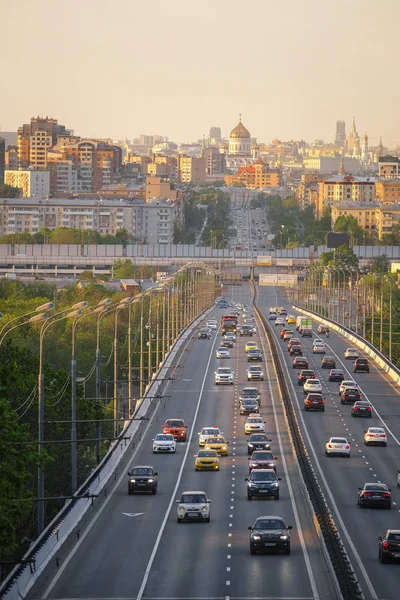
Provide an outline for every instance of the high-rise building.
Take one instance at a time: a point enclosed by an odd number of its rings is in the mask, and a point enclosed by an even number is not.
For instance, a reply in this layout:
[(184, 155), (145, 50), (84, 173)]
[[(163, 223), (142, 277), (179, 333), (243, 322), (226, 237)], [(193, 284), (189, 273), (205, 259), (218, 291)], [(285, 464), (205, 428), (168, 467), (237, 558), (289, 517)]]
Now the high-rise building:
[(209, 134), (209, 138), (211, 139), (215, 139), (216, 141), (220, 141), (221, 139), (221, 131), (220, 127), (219, 127), (214, 126), (210, 128)]
[(220, 152), (219, 147), (212, 146), (203, 149), (202, 155), (206, 161), (206, 175), (212, 176), (219, 175), (223, 176), (226, 171), (226, 158), (225, 154)]
[(345, 133), (346, 126), (345, 122), (339, 119), (336, 123), (336, 130), (335, 145), (338, 146), (342, 147), (345, 145), (346, 139), (346, 131)]
[(179, 181), (183, 183), (187, 183), (191, 182), (196, 183), (205, 183), (206, 169), (206, 159), (197, 157), (191, 157), (180, 154), (179, 157)]
[(49, 196), (50, 190), (50, 174), (48, 171), (30, 170), (23, 170), (6, 170), (5, 172), (4, 181), (6, 184), (16, 188), (20, 188), (22, 192), (22, 196), (27, 198), (34, 197), (40, 198)]
[(59, 136), (68, 135), (71, 133), (64, 125), (59, 125), (56, 119), (37, 117), (31, 119), (30, 124), (25, 124), (17, 130), (18, 166), (22, 168), (32, 167), (38, 169), (47, 169), (47, 152), (50, 147), (56, 144)]
[(16, 170), (18, 167), (18, 149), (16, 145), (9, 145), (6, 147), (5, 154), (5, 168), (7, 169), (11, 169)]
[(4, 138), (0, 138), (0, 184), (1, 186), (4, 182), (5, 161), (5, 140)]

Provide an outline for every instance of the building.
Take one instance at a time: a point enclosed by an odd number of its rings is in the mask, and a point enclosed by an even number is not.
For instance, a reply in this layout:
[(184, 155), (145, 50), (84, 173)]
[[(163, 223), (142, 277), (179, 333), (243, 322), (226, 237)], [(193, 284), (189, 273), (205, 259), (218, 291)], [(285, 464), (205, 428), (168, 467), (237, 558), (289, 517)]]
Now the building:
[(356, 147), (360, 148), (360, 138), (357, 131), (355, 122), (355, 118), (353, 115), (353, 123), (352, 128), (346, 142), (346, 149), (348, 154), (353, 154), (355, 146)]
[(400, 223), (400, 204), (391, 203), (390, 205), (382, 205), (377, 209), (376, 214), (376, 229), (379, 240), (383, 235), (392, 233), (393, 225)]
[(56, 144), (59, 136), (72, 134), (64, 125), (59, 125), (57, 119), (37, 117), (31, 119), (30, 124), (25, 124), (17, 130), (18, 166), (22, 168), (32, 167), (38, 169), (47, 169), (47, 150), (52, 146)]
[(14, 170), (18, 169), (18, 147), (15, 145), (8, 145), (7, 147), (6, 145), (5, 156), (5, 168)]
[(376, 200), (383, 203), (400, 203), (400, 179), (381, 179), (376, 181), (375, 184)]
[(221, 128), (219, 127), (214, 126), (210, 128), (209, 133), (209, 138), (218, 142), (221, 140)]
[(38, 198), (12, 199), (0, 199), (0, 235), (28, 232), (34, 234), (44, 227), (51, 229), (59, 227), (65, 227), (81, 229), (114, 235), (123, 228), (144, 244), (169, 244), (173, 242), (173, 235), (175, 219), (177, 215), (178, 207), (172, 201), (156, 199), (146, 203), (140, 200), (125, 200), (90, 198), (69, 199), (61, 198), (51, 198), (44, 200)]
[(153, 155), (153, 158), (151, 162), (147, 163), (147, 175), (165, 177), (176, 183), (178, 175), (177, 162), (177, 157), (158, 155)]
[(219, 148), (214, 146), (206, 148), (202, 151), (202, 155), (205, 159), (206, 163), (206, 180), (210, 181), (218, 179), (222, 179), (226, 171), (226, 158), (225, 154), (220, 152)]
[(378, 212), (380, 208), (379, 204), (375, 202), (369, 203), (361, 203), (349, 201), (345, 201), (337, 204), (332, 205), (331, 210), (332, 228), (339, 216), (352, 216), (357, 220), (360, 227), (370, 234), (379, 234), (378, 229)]
[(318, 203), (316, 209), (316, 217), (321, 218), (323, 211), (326, 207), (345, 202), (355, 202), (361, 204), (369, 204), (375, 202), (375, 179), (358, 177), (343, 174), (334, 176), (319, 182), (319, 194)]
[(229, 137), (228, 152), (226, 158), (226, 165), (228, 169), (237, 169), (240, 167), (245, 166), (252, 161), (252, 146), (256, 141), (251, 138), (250, 133), (242, 123), (241, 116), (238, 124), (230, 133)]
[(338, 120), (336, 124), (335, 146), (344, 147), (346, 140), (346, 131), (345, 133), (346, 126), (345, 122), (341, 120)]
[(5, 145), (5, 139), (0, 137), (0, 184), (1, 186), (4, 182), (5, 161), (5, 152), (6, 154)]
[(368, 136), (366, 132), (365, 133), (362, 138), (361, 149), (361, 162), (365, 164), (368, 164), (370, 159), (369, 153), (368, 142)]
[(5, 170), (4, 182), (8, 185), (21, 189), (22, 196), (27, 198), (32, 197), (40, 198), (49, 196), (50, 192), (50, 173), (47, 171), (23, 170)]
[(260, 189), (270, 187), (281, 187), (281, 171), (278, 169), (270, 169), (269, 166), (264, 164), (260, 157), (256, 162), (239, 168), (237, 174), (225, 176), (224, 180), (227, 186), (243, 186), (252, 189)]
[[(336, 155), (334, 156), (310, 156), (304, 157), (303, 164), (305, 171), (319, 172), (321, 175), (338, 172), (341, 161), (341, 155)], [(355, 174), (360, 172), (362, 167), (361, 168), (360, 160), (350, 157), (344, 157), (344, 165), (346, 173), (350, 173)]]
[(302, 174), (300, 181), (296, 190), (296, 196), (299, 201), (299, 205), (303, 211), (305, 207), (312, 205), (312, 192), (318, 190), (318, 186), (320, 179), (320, 175), (313, 173), (309, 173), (305, 174)]
[(386, 155), (384, 156), (378, 156), (378, 176), (383, 177), (396, 177), (396, 178), (400, 175), (399, 170), (399, 166), (400, 160), (397, 156)]
[(206, 159), (202, 157), (190, 157), (180, 153), (179, 157), (178, 176), (180, 183), (193, 183), (200, 184), (205, 183), (206, 171)]
[(158, 176), (147, 176), (146, 181), (146, 185), (145, 194), (146, 202), (150, 201), (155, 198), (160, 198), (167, 199), (172, 201), (176, 201), (177, 197), (177, 190), (171, 188), (171, 184), (169, 180)]

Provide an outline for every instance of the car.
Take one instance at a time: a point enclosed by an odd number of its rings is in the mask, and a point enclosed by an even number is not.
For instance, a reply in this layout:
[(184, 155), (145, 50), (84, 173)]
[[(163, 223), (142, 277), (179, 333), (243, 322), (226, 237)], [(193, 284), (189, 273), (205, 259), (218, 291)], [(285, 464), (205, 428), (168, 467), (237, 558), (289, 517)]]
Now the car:
[(358, 387), (358, 384), (353, 380), (343, 380), (340, 385), (339, 388), (339, 396), (341, 396), (342, 392), (348, 387)]
[(293, 359), (292, 367), (295, 369), (307, 369), (309, 365), (308, 361), (306, 358), (302, 357), (297, 357)]
[(158, 473), (149, 465), (144, 466), (134, 466), (127, 474), (129, 478), (128, 485), (128, 495), (131, 495), (137, 492), (151, 492), (153, 495), (157, 493), (157, 488), (158, 484), (157, 477)]
[(180, 500), (176, 500), (177, 505), (177, 522), (180, 523), (187, 521), (193, 521), (210, 522), (210, 504), (211, 502), (204, 491), (186, 491), (181, 494)]
[(343, 381), (345, 376), (343, 371), (340, 369), (331, 369), (328, 376), (328, 381), (333, 382), (338, 381), (336, 382), (341, 382)]
[(320, 353), (325, 354), (326, 352), (326, 346), (323, 344), (316, 344), (314, 343), (312, 348), (312, 352), (315, 354), (316, 353)]
[(160, 433), (155, 436), (153, 440), (153, 453), (165, 452), (172, 453), (176, 453), (176, 440), (172, 434), (166, 434)]
[(382, 483), (375, 482), (373, 483), (365, 483), (363, 487), (358, 487), (358, 506), (361, 508), (369, 506), (374, 507), (382, 507), (390, 510), (392, 508), (391, 491), (388, 486)]
[(342, 437), (330, 437), (327, 441), (325, 447), (325, 455), (328, 456), (341, 456), (339, 455), (345, 456), (349, 458), (351, 453), (351, 448), (350, 444), (346, 438)]
[(283, 317), (277, 317), (275, 320), (275, 326), (280, 325), (284, 325), (285, 323), (285, 321)]
[(356, 358), (353, 364), (353, 371), (354, 373), (359, 372), (365, 372), (369, 373), (370, 371), (369, 363), (367, 359), (365, 358)]
[(270, 450), (270, 443), (272, 440), (268, 438), (267, 433), (252, 433), (248, 439), (247, 445), (248, 455), (250, 455), (256, 450)]
[(247, 379), (248, 381), (255, 380), (264, 380), (264, 372), (261, 366), (252, 365), (248, 367), (247, 372)]
[(353, 405), (351, 412), (352, 417), (363, 417), (372, 418), (372, 408), (369, 402), (367, 401), (356, 401)]
[(260, 350), (256, 348), (251, 348), (247, 353), (247, 362), (253, 362), (257, 361), (262, 362), (262, 354)]
[(359, 357), (359, 353), (357, 349), (353, 348), (347, 348), (344, 353), (344, 358), (347, 359), (354, 359)]
[(240, 331), (240, 336), (253, 336), (253, 325), (247, 324), (243, 324)]
[(247, 483), (247, 499), (252, 500), (254, 496), (261, 497), (272, 497), (276, 500), (279, 500), (279, 481), (282, 479), (278, 477), (273, 469), (254, 469), (245, 480)]
[(225, 340), (232, 340), (232, 342), (234, 342), (236, 341), (236, 337), (235, 333), (231, 332), (226, 332), (225, 337), (224, 335)]
[(233, 348), (234, 344), (233, 340), (230, 338), (224, 337), (220, 342), (220, 347), (225, 348)]
[(208, 320), (206, 323), (206, 327), (207, 327), (212, 330), (216, 330), (217, 328), (217, 322), (213, 320)]
[(220, 461), (219, 456), (216, 450), (211, 450), (199, 449), (196, 455), (194, 455), (195, 461), (195, 471), (204, 470), (210, 470), (219, 471), (220, 465)]
[(298, 385), (304, 385), (308, 378), (309, 379), (315, 379), (316, 377), (314, 371), (310, 369), (303, 369), (298, 375)]
[(358, 387), (346, 387), (342, 393), (340, 397), (341, 399), (341, 404), (352, 403), (357, 402), (355, 401), (361, 400), (361, 396), (360, 391)]
[(276, 321), (277, 317), (276, 314), (272, 313), (271, 313), (268, 318), (269, 321)]
[(378, 555), (380, 563), (385, 563), (389, 559), (400, 559), (400, 530), (396, 529), (388, 529), (383, 536), (378, 536), (379, 544), (379, 555)]
[(177, 441), (186, 441), (187, 434), (187, 430), (188, 426), (185, 423), (183, 419), (171, 418), (172, 419), (167, 419), (164, 423), (162, 427), (162, 433), (167, 434), (172, 434)]
[(286, 320), (287, 320), (288, 325), (289, 324), (295, 324), (296, 322), (296, 318), (292, 315), (288, 315)]
[(219, 359), (230, 358), (230, 353), (228, 349), (224, 347), (220, 346), (216, 351), (216, 358)]
[(317, 344), (322, 345), (320, 344), (325, 345), (324, 339), (323, 341), (321, 338), (315, 338), (313, 342), (313, 344), (317, 345), (319, 345)]
[(256, 520), (254, 524), (248, 528), (250, 531), (250, 554), (255, 555), (259, 551), (264, 551), (283, 552), (283, 554), (289, 555), (291, 550), (290, 541), (290, 536), (288, 531), (292, 529), (292, 525), (286, 525), (282, 517), (276, 516), (259, 516)]
[(207, 439), (211, 436), (217, 435), (221, 435), (224, 433), (220, 431), (219, 427), (214, 426), (212, 427), (205, 427), (199, 432), (198, 433), (198, 443), (200, 447), (204, 446), (205, 443)]
[(329, 329), (328, 325), (320, 324), (317, 329), (317, 332), (320, 334), (326, 334), (326, 333)]
[(377, 444), (387, 446), (387, 436), (385, 430), (381, 427), (370, 427), (364, 431), (364, 445)]
[(310, 378), (305, 381), (303, 388), (304, 393), (305, 397), (308, 393), (322, 393), (322, 386), (321, 381), (315, 378)]
[(291, 333), (293, 336), (293, 334), (292, 330), (285, 328), (281, 329), (281, 330), (279, 334), (281, 339), (283, 339), (283, 338), (286, 332), (287, 333)]
[(335, 369), (336, 367), (336, 362), (333, 356), (324, 356), (324, 357), (321, 362), (321, 368), (323, 369), (327, 369), (327, 368), (331, 369)]
[(204, 447), (205, 450), (214, 450), (221, 456), (228, 456), (228, 443), (222, 435), (209, 436), (211, 437), (206, 439)]
[(287, 312), (285, 308), (284, 307), (280, 307), (278, 309), (278, 313), (281, 315), (285, 315), (286, 317), (287, 313)]
[(300, 343), (292, 344), (289, 351), (290, 356), (299, 355), (297, 356), (302, 356), (302, 347)]
[(230, 368), (228, 367), (219, 367), (215, 373), (214, 374), (215, 385), (225, 384), (229, 385), (233, 385), (233, 374)]
[(239, 393), (239, 399), (240, 401), (244, 399), (245, 398), (251, 398), (256, 399), (259, 405), (261, 404), (261, 395), (259, 391), (256, 387), (247, 386), (242, 389)]
[(205, 327), (201, 327), (198, 333), (198, 338), (201, 339), (210, 339), (212, 334), (211, 329)]
[(317, 393), (308, 393), (304, 400), (304, 410), (306, 411), (313, 410), (325, 412), (325, 400), (322, 395), (323, 394)]
[(244, 426), (245, 434), (248, 435), (255, 432), (265, 432), (265, 424), (262, 417), (258, 415), (251, 413), (248, 417), (246, 422)]
[(240, 415), (248, 415), (252, 413), (259, 413), (259, 405), (256, 399), (254, 398), (244, 398), (240, 403), (240, 407), (239, 409)]
[(298, 344), (300, 345), (301, 343), (299, 339), (295, 337), (291, 337), (288, 342), (288, 351), (289, 353), (291, 348), (293, 344)]
[(284, 341), (288, 342), (289, 340), (293, 338), (293, 332), (289, 330), (284, 331), (283, 329), (283, 335), (281, 336)]
[(277, 457), (274, 457), (271, 451), (265, 450), (255, 450), (249, 458), (249, 473), (254, 469), (273, 469), (276, 473), (276, 465)]
[(246, 343), (245, 347), (245, 351), (246, 353), (251, 349), (258, 349), (257, 343), (252, 341), (250, 341)]

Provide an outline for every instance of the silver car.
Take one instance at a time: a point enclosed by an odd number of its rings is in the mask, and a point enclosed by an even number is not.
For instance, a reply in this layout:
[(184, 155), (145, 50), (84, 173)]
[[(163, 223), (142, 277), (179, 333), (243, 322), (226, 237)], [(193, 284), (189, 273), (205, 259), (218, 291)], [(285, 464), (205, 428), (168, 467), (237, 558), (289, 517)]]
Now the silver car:
[(306, 395), (309, 393), (322, 393), (322, 386), (321, 382), (317, 379), (310, 378), (312, 379), (307, 379), (303, 387), (304, 395)]
[(325, 456), (338, 456), (342, 455), (348, 457), (350, 457), (351, 448), (350, 444), (346, 438), (340, 437), (332, 437), (326, 442), (325, 449)]
[(377, 444), (387, 446), (387, 436), (385, 430), (381, 427), (369, 427), (364, 433), (364, 444), (366, 445), (373, 444)]
[(219, 347), (216, 351), (216, 358), (219, 359), (226, 358), (230, 358), (230, 353), (228, 349), (224, 347)]
[(204, 491), (186, 491), (182, 493), (180, 500), (176, 500), (177, 505), (177, 522), (181, 523), (185, 521), (199, 521), (210, 522), (210, 501)]
[(326, 346), (323, 344), (316, 344), (314, 343), (312, 350), (313, 353), (321, 353), (325, 354), (326, 352)]
[(342, 393), (346, 388), (350, 387), (351, 388), (358, 388), (358, 384), (355, 381), (351, 380), (344, 380), (340, 383), (339, 390), (339, 395), (340, 397)]
[(359, 357), (359, 353), (357, 349), (353, 348), (347, 348), (344, 353), (344, 358), (347, 359), (354, 359)]

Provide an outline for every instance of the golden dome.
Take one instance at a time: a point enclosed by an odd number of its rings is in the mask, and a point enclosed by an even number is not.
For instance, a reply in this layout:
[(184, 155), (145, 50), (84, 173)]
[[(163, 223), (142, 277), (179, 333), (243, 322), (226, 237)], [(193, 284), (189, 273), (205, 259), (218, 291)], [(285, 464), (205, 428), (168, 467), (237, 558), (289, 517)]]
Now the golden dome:
[(240, 120), (237, 126), (232, 130), (230, 134), (230, 138), (238, 139), (241, 138), (251, 138), (250, 133), (244, 126)]

